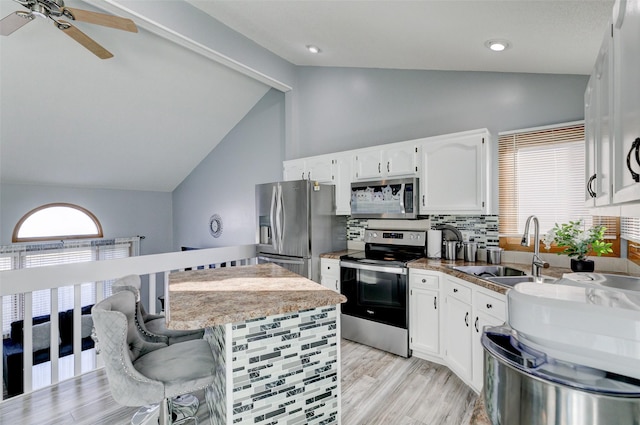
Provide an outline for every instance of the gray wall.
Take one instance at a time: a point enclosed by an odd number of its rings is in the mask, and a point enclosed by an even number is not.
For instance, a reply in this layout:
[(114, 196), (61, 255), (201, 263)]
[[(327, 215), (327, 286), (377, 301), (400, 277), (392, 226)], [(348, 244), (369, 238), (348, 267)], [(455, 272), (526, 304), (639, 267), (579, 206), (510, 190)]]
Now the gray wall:
[(100, 189), (88, 189), (65, 187), (12, 184), (1, 184), (0, 189), (0, 244), (5, 245), (10, 244), (13, 231), (18, 220), (26, 213), (34, 208), (48, 203), (63, 202), (79, 205), (91, 211), (101, 223), (105, 237), (124, 237), (140, 235), (145, 237), (140, 246), (142, 255), (172, 251), (172, 222), (171, 193), (162, 192), (135, 191)]
[[(273, 89), (267, 93), (245, 117), (178, 187), (173, 193), (174, 239), (174, 248), (178, 250), (181, 246), (202, 247), (228, 246), (255, 243), (255, 184), (280, 180), (282, 176), (282, 161), (284, 157), (285, 106), (284, 94)], [(212, 237), (208, 230), (209, 220), (214, 213), (220, 215), (223, 222), (223, 231), (219, 238)]]
[(583, 97), (588, 76), (447, 71), (415, 71), (345, 68), (301, 67), (299, 71), (297, 87), (298, 91), (298, 147), (287, 151), (287, 159), (291, 159), (480, 128), (488, 128), (496, 138), (497, 132), (584, 119)]
[[(284, 94), (271, 90), (173, 193), (174, 247), (184, 246), (205, 247), (255, 243), (254, 184), (282, 179), (281, 160), (334, 152), (435, 135), (486, 127), (496, 136), (499, 131), (537, 126), (583, 119), (583, 94), (588, 80), (585, 76), (460, 72), (384, 70), (369, 69), (301, 67), (299, 71), (295, 104), (294, 124), (299, 132), (295, 146), (284, 145)], [(223, 222), (223, 235), (215, 240), (208, 232), (209, 219), (213, 213), (221, 215)]]

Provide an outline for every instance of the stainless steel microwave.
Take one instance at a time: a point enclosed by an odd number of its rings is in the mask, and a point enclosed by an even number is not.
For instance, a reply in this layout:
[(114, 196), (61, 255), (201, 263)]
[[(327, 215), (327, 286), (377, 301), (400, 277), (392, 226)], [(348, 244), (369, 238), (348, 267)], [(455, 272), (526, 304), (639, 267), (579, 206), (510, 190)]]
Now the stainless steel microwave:
[(401, 179), (393, 179), (373, 181), (351, 182), (351, 216), (355, 218), (377, 218), (400, 219), (414, 219), (418, 217), (419, 183), (419, 178), (405, 178)]

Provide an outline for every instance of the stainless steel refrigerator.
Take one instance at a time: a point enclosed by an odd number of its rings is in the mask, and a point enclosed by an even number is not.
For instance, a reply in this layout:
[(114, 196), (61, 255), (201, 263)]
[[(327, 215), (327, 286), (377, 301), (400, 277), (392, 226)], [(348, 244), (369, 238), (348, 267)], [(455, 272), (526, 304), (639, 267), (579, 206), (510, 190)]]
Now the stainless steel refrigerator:
[(258, 257), (260, 263), (273, 262), (310, 279), (320, 282), (319, 254), (346, 249), (346, 216), (335, 216), (335, 187), (306, 180), (262, 184), (256, 185), (257, 231)]

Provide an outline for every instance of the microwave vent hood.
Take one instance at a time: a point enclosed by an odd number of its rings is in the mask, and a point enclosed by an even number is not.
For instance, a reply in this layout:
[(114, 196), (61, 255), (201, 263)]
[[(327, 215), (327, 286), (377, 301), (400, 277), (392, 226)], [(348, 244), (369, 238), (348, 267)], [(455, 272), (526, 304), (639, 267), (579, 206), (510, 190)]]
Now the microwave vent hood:
[(419, 182), (419, 178), (406, 178), (402, 179), (395, 179), (355, 182), (351, 182), (351, 217), (358, 218), (397, 219), (416, 219), (418, 216)]

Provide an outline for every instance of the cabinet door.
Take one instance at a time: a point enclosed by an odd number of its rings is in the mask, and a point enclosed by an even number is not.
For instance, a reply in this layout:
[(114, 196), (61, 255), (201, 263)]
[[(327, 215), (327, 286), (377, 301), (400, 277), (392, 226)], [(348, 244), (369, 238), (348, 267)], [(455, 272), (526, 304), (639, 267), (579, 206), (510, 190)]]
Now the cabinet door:
[(483, 330), (485, 326), (497, 326), (502, 325), (505, 321), (483, 313), (478, 313), (474, 315), (474, 320), (472, 332), (473, 336), (472, 347), (473, 352), (472, 377), (472, 386), (478, 393), (482, 389), (484, 381), (484, 350), (481, 344), (481, 338)]
[(401, 146), (396, 148), (388, 148), (383, 152), (384, 160), (382, 166), (382, 173), (389, 177), (410, 176), (415, 176), (417, 172), (417, 146)]
[(305, 159), (300, 159), (298, 160), (291, 160), (283, 162), (283, 181), (301, 180), (306, 178), (305, 173)]
[(614, 152), (614, 177), (613, 202), (621, 202), (636, 201), (640, 199), (640, 183), (636, 182), (627, 166), (627, 156), (631, 151), (630, 162), (634, 172), (640, 174), (640, 165), (635, 157), (634, 142), (640, 143), (640, 78), (640, 18), (640, 8), (637, 0), (617, 0), (614, 6), (613, 40), (614, 44)]
[(445, 335), (445, 358), (447, 363), (454, 372), (465, 382), (469, 382), (471, 378), (472, 358), (471, 323), (472, 321), (470, 304), (465, 303), (454, 297), (446, 296), (445, 317), (444, 323), (446, 323), (448, 329)]
[(598, 57), (592, 78), (594, 78), (593, 97), (593, 106), (589, 112), (595, 115), (594, 122), (590, 123), (594, 136), (594, 156), (595, 167), (593, 180), (589, 176), (587, 191), (591, 191), (591, 195), (596, 206), (603, 206), (611, 204), (611, 190), (612, 186), (611, 169), (611, 153), (613, 136), (612, 115), (613, 111), (612, 98), (612, 69), (613, 65), (612, 50), (612, 40), (611, 33), (607, 32), (603, 41)]
[(410, 349), (432, 354), (438, 355), (440, 350), (439, 335), (439, 295), (437, 291), (412, 287), (410, 293)]
[(474, 288), (473, 314), (472, 343), (473, 356), (471, 385), (478, 393), (482, 389), (484, 378), (484, 351), (481, 342), (482, 333), (485, 326), (498, 326), (503, 324), (506, 319), (506, 297), (505, 295), (478, 288)]
[(335, 187), (336, 205), (336, 215), (351, 215), (351, 200), (352, 162), (351, 164), (352, 156), (350, 155), (336, 157), (333, 162), (333, 171), (332, 176)]
[(488, 133), (449, 138), (444, 138), (433, 141), (427, 141), (421, 146), (422, 152), (422, 164), (420, 213), (424, 214), (439, 213), (485, 213), (487, 209), (486, 201), (488, 180), (487, 172), (488, 168), (486, 163), (487, 159), (486, 150), (489, 142)]
[(321, 183), (333, 183), (332, 175), (333, 160), (331, 157), (316, 157), (308, 158), (305, 162), (305, 169), (306, 171), (305, 178), (309, 180), (317, 181)]
[(596, 83), (597, 79), (594, 71), (588, 82), (584, 97), (585, 113), (585, 207), (591, 207), (595, 206), (595, 200), (594, 181), (597, 177), (596, 164), (596, 138), (598, 130), (597, 86)]
[(375, 149), (377, 150), (360, 151), (356, 154), (354, 163), (355, 165), (355, 180), (365, 180), (379, 178), (382, 174), (381, 150)]
[(335, 291), (340, 293), (340, 269), (339, 260), (327, 258), (320, 258), (321, 276), (321, 285), (327, 288)]

